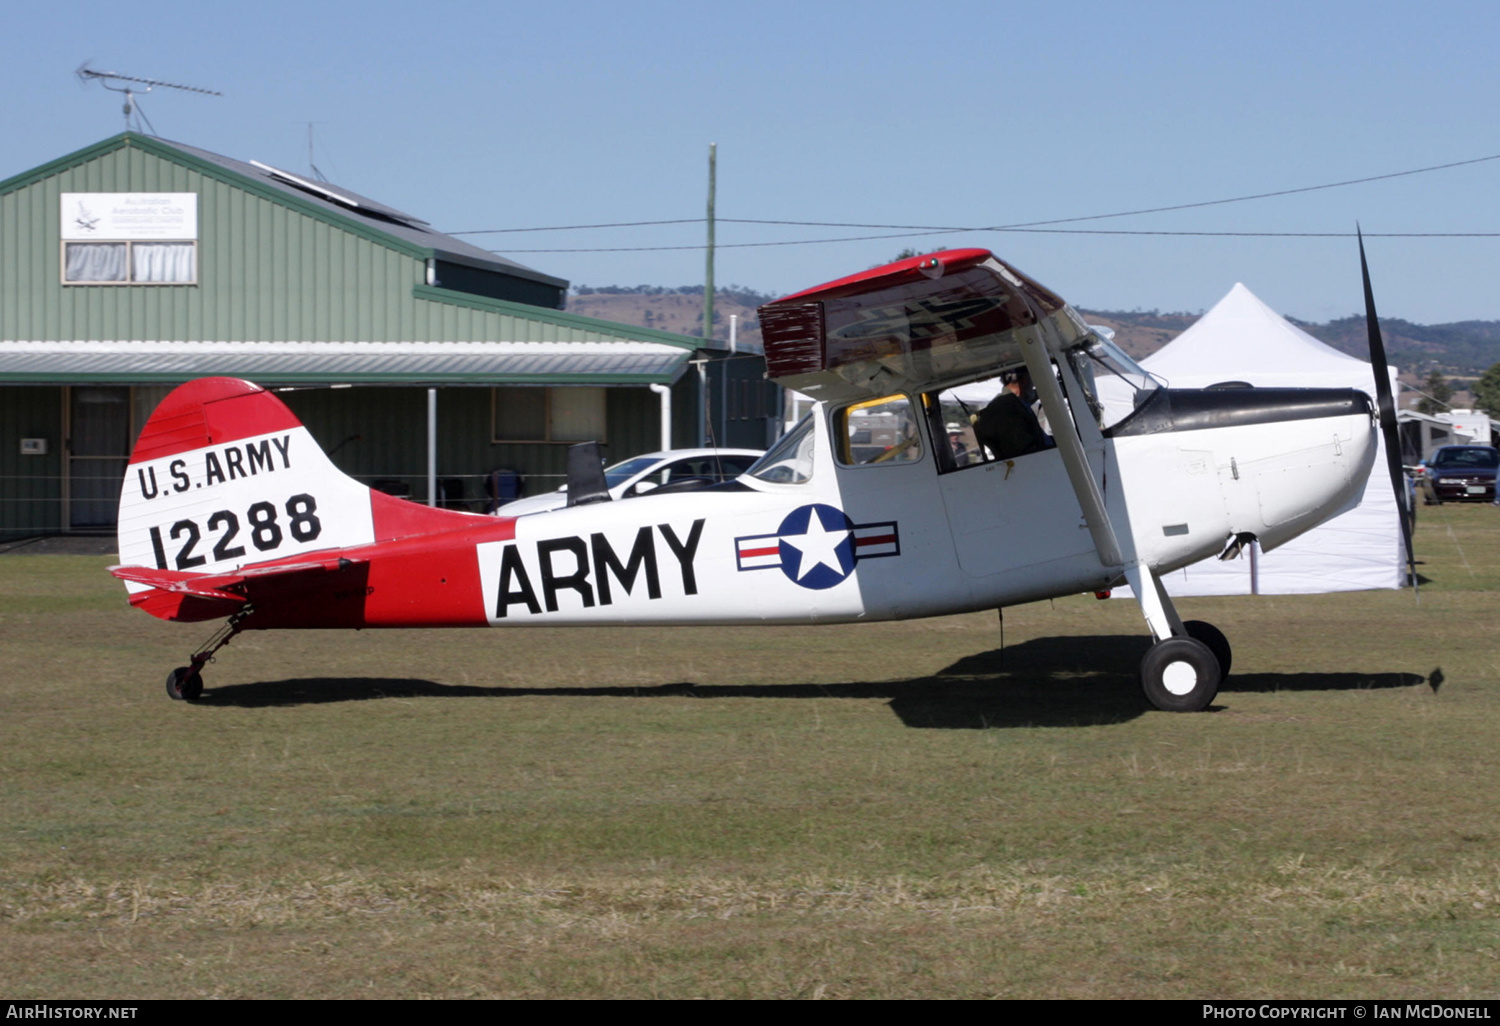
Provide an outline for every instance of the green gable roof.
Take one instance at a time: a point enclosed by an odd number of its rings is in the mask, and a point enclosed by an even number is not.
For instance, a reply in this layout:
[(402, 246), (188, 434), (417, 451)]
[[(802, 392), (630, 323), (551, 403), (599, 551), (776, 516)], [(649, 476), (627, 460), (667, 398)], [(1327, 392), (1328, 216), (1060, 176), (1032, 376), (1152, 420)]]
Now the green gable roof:
[[(334, 186), (290, 182), (269, 170), (182, 144), (124, 132), (0, 183), (0, 297), (0, 382), (163, 382), (210, 374), (235, 374), (282, 382), (668, 383), (680, 375), (687, 359), (705, 343), (698, 339), (432, 285), (429, 261), (455, 262), (563, 290), (567, 283), (431, 230), (423, 221)], [(59, 194), (73, 192), (196, 192), (199, 198), (198, 282), (191, 284), (72, 285), (60, 282)]]
[(302, 189), (262, 167), (185, 144), (127, 131), (0, 183), (0, 196), (123, 148), (134, 148), (191, 169), (235, 187), (333, 225), (417, 259), (448, 259), (566, 289), (567, 281), (511, 261), (459, 239), (434, 231), (424, 222), (341, 187), (327, 184), (328, 192), (352, 199), (357, 206), (342, 204)]

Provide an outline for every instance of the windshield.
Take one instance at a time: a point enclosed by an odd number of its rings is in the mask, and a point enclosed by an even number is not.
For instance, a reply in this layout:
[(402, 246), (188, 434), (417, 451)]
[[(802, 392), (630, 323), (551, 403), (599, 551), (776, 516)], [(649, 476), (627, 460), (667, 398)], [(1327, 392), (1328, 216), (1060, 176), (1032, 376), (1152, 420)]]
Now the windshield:
[(772, 483), (800, 484), (810, 480), (813, 472), (814, 432), (813, 414), (809, 413), (796, 426), (773, 445), (746, 473), (750, 476)]
[(647, 469), (658, 462), (658, 458), (652, 457), (636, 457), (616, 464), (606, 469), (604, 473), (607, 487), (613, 488), (623, 483), (635, 475)]
[(1437, 469), (1494, 469), (1500, 466), (1500, 452), (1493, 448), (1473, 447), (1472, 448), (1442, 449), (1436, 454), (1430, 465)]
[(1096, 328), (1093, 333), (1082, 345), (1068, 351), (1069, 361), (1085, 390), (1090, 393), (1098, 410), (1101, 428), (1107, 429), (1130, 414), (1153, 392), (1161, 388), (1162, 384), (1108, 338), (1109, 330)]

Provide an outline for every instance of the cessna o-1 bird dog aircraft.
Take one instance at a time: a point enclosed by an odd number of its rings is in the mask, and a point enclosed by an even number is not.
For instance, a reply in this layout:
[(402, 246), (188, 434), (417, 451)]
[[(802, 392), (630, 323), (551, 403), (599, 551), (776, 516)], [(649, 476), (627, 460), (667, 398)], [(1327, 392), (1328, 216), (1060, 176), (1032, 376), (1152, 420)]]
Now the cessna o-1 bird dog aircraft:
[[(953, 614), (1131, 584), (1154, 640), (1139, 668), (1146, 697), (1161, 710), (1201, 710), (1211, 702), (1230, 663), (1230, 644), (1211, 624), (1181, 621), (1159, 579), (1165, 573), (1206, 557), (1235, 554), (1252, 537), (1272, 549), (1358, 502), (1376, 450), (1372, 401), (1361, 391), (1249, 388), (1169, 389), (1143, 372), (1053, 293), (984, 250), (965, 249), (904, 260), (784, 298), (760, 309), (769, 378), (818, 400), (813, 412), (737, 480), (610, 501), (593, 445), (570, 452), (568, 507), (516, 518), (433, 509), (374, 491), (339, 472), (294, 415), (272, 394), (248, 382), (220, 377), (195, 381), (174, 390), (148, 419), (128, 467), (119, 514), (120, 577), (133, 604), (160, 618), (187, 622), (228, 618), (219, 633), (166, 681), (174, 699), (201, 695), (201, 668), (238, 630), (294, 628), (843, 623)], [(944, 395), (957, 385), (1022, 370), (1030, 374), (1049, 441), (1008, 451), (1010, 432), (984, 428), (994, 411), (969, 411)], [(980, 425), (975, 449), (949, 442), (968, 414)], [(1020, 400), (1009, 415), (1036, 418)]]

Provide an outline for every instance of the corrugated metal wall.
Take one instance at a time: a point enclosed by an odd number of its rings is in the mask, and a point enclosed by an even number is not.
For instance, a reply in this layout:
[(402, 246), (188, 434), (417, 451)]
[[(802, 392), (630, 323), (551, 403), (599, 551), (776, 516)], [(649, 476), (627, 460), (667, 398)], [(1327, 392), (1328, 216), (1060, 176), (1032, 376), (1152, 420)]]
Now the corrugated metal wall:
[(719, 444), (726, 447), (762, 449), (767, 447), (767, 419), (777, 419), (781, 392), (779, 387), (765, 380), (765, 364), (761, 358), (741, 355), (712, 361), (707, 367), (712, 389), (712, 407), (710, 415)]

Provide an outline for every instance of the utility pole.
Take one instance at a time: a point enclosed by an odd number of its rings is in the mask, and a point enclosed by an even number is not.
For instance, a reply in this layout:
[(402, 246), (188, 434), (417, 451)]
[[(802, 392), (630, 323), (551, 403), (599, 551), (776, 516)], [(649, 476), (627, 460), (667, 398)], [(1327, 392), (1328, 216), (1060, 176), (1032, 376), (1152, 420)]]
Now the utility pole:
[(711, 143), (709, 149), (709, 177), (707, 211), (706, 277), (704, 289), (703, 318), (702, 337), (706, 340), (713, 339), (714, 270), (715, 230), (716, 154), (716, 143)]

